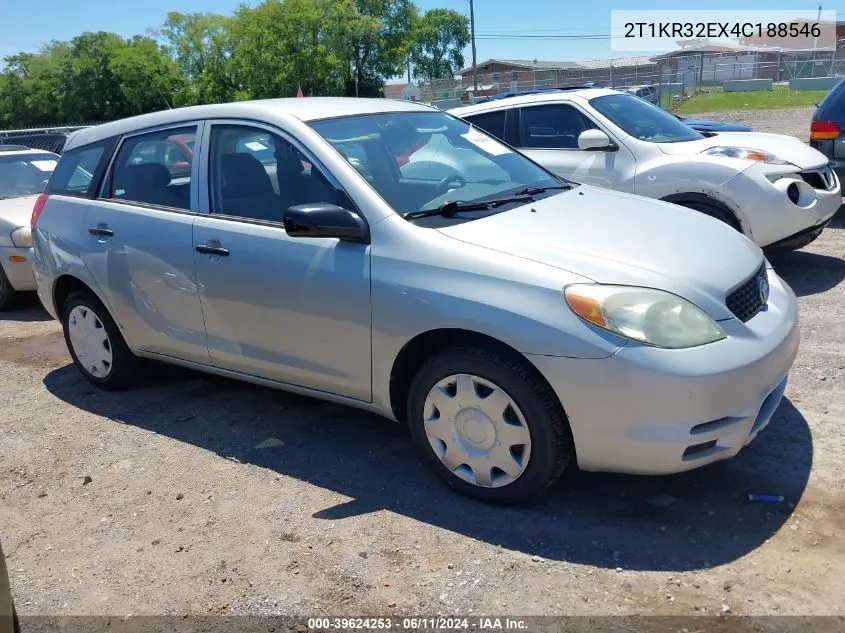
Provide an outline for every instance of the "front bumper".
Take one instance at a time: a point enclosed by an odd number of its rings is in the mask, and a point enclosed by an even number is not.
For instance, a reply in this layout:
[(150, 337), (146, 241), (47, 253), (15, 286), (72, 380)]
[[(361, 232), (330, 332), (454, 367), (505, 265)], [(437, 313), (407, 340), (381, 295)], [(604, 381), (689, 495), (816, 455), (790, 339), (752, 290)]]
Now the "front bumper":
[(556, 391), (569, 418), (579, 465), (582, 470), (664, 475), (692, 469), (735, 455), (767, 425), (784, 394), (787, 374), (797, 354), (799, 342), (796, 299), (790, 288), (769, 268), (770, 298), (767, 308), (745, 324), (736, 319), (720, 322), (729, 337), (719, 342), (683, 350), (670, 350), (629, 343), (608, 359), (574, 359), (534, 355), (528, 356)]
[(832, 189), (813, 189), (816, 199), (807, 209), (800, 207), (790, 201), (785, 193), (775, 188), (766, 176), (773, 173), (770, 166), (759, 164), (747, 169), (721, 186), (717, 197), (723, 200), (743, 217), (750, 231), (750, 236), (760, 247), (766, 247), (789, 239), (806, 231), (812, 231), (816, 229), (820, 232), (837, 211), (842, 202), (841, 186), (838, 180)]
[(36, 282), (33, 273), (33, 249), (8, 246), (0, 246), (0, 263), (13, 288), (18, 291), (36, 291)]
[(814, 241), (830, 223), (834, 217), (833, 215), (828, 218), (817, 225), (809, 227), (805, 229), (765, 247), (766, 251), (787, 251), (796, 250), (808, 245)]

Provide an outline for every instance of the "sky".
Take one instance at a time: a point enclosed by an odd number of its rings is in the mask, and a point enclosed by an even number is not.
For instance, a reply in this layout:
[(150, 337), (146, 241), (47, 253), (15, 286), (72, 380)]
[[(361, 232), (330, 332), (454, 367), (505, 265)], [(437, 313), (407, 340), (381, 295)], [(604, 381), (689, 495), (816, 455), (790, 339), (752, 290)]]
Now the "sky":
[[(610, 10), (615, 9), (648, 9), (653, 10), (687, 8), (715, 9), (816, 10), (819, 0), (747, 0), (740, 6), (736, 0), (708, 0), (698, 5), (685, 5), (675, 0), (593, 0), (570, 2), (547, 0), (474, 0), (477, 59), (479, 63), (490, 58), (574, 61), (643, 54), (651, 52), (622, 53), (612, 51), (609, 39), (572, 39), (571, 36), (608, 36), (610, 31)], [(84, 31), (111, 31), (126, 37), (160, 26), (168, 11), (232, 14), (241, 3), (237, 0), (64, 0), (0, 0), (0, 58), (19, 52), (36, 52), (41, 45), (51, 40), (67, 40)], [(421, 10), (441, 7), (453, 9), (469, 15), (469, 0), (415, 0)], [(845, 20), (845, 10), (836, 6), (840, 1), (820, 0), (824, 9), (838, 9), (838, 20)], [(468, 46), (465, 52), (466, 67), (471, 64), (471, 52)]]

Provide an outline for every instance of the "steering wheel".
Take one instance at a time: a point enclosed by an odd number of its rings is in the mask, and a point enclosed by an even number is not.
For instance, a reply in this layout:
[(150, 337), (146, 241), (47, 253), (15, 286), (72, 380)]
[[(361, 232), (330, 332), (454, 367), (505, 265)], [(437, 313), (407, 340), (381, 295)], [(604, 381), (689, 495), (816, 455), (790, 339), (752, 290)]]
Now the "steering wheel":
[[(465, 179), (459, 174), (453, 174), (442, 179), (435, 188), (436, 197), (443, 195), (452, 189), (462, 188), (467, 184)], [(451, 184), (458, 184), (452, 188)]]

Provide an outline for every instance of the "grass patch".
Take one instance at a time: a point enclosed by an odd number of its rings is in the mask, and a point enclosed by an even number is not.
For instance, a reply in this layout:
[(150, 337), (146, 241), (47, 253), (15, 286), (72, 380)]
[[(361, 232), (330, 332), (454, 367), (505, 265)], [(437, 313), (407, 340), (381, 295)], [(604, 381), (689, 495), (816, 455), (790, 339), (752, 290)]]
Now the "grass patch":
[(699, 113), (726, 111), (772, 109), (783, 109), (807, 107), (813, 107), (822, 100), (828, 92), (827, 90), (803, 91), (791, 91), (785, 86), (775, 86), (772, 91), (758, 92), (726, 92), (715, 88), (709, 92), (697, 94), (684, 101), (674, 112), (678, 114)]

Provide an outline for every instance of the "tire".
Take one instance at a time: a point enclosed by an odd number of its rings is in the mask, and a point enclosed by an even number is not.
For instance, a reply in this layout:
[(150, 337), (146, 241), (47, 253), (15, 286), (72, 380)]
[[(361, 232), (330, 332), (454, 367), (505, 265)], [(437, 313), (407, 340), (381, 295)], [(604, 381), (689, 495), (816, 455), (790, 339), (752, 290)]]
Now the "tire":
[(0, 268), (0, 312), (10, 310), (18, 305), (20, 298), (20, 293), (15, 290), (11, 285), (1, 265)]
[[(504, 505), (529, 501), (543, 493), (559, 478), (575, 453), (567, 419), (554, 393), (537, 378), (527, 362), (520, 362), (491, 349), (468, 347), (448, 351), (436, 355), (423, 364), (412, 381), (408, 401), (407, 419), (413, 439), (428, 466), (458, 492), (487, 503)], [(505, 409), (502, 414), (485, 415), (479, 407), (495, 412)], [(458, 405), (462, 397), (465, 405), (475, 402), (478, 407)], [(497, 396), (489, 403), (482, 401), (488, 396)], [(438, 413), (436, 402), (440, 402), (444, 412)], [(460, 460), (464, 458), (472, 461), (476, 468)], [(503, 465), (510, 473), (496, 465)]]
[[(128, 348), (114, 321), (106, 308), (93, 293), (87, 290), (76, 290), (68, 296), (62, 307), (62, 323), (66, 344), (76, 366), (86, 378), (94, 385), (105, 390), (117, 390), (124, 389), (137, 382), (141, 361)], [(101, 344), (105, 352), (100, 351)]]
[(703, 214), (717, 219), (730, 226), (741, 233), (742, 230), (738, 220), (731, 212), (718, 206), (704, 202), (696, 201), (682, 201), (675, 204), (697, 211)]

